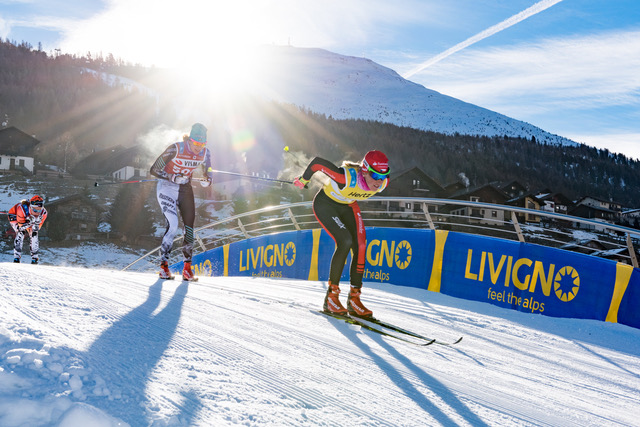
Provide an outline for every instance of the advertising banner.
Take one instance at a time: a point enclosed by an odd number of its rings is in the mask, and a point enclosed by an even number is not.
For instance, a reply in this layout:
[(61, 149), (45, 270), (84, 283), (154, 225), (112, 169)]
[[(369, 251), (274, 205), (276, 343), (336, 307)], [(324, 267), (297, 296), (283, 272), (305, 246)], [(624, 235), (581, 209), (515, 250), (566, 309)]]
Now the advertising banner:
[[(475, 235), (437, 230), (368, 227), (363, 281), (385, 283), (422, 288), (460, 298), (490, 303), (502, 307), (550, 316), (595, 319), (640, 327), (640, 312), (637, 308), (640, 301), (640, 271), (628, 265), (583, 254), (526, 243)], [(322, 229), (286, 232), (253, 238), (223, 246), (194, 256), (193, 263), (194, 273), (199, 276), (239, 276), (285, 278), (327, 281), (330, 263), (335, 247), (333, 239)], [(347, 284), (349, 280), (350, 256), (344, 268), (341, 280)], [(181, 263), (173, 266), (172, 270), (181, 271)]]

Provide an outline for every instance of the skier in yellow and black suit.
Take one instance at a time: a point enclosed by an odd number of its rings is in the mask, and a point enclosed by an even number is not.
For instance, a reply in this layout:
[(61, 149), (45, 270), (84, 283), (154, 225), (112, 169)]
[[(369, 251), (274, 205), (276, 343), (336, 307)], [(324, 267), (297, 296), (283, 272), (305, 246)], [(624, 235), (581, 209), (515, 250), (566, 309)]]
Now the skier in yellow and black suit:
[[(357, 200), (363, 200), (373, 196), (385, 189), (389, 181), (389, 172), (388, 159), (382, 152), (375, 150), (367, 153), (361, 163), (344, 162), (340, 168), (328, 161), (317, 157), (309, 164), (303, 174), (292, 182), (299, 188), (304, 188), (308, 183), (315, 172), (324, 172), (331, 180), (316, 194), (313, 204), (314, 214), (327, 233), (335, 240), (336, 248), (331, 261), (328, 288), (323, 307), (325, 311), (338, 314), (349, 314), (360, 317), (372, 317), (372, 312), (361, 303), (360, 298), (365, 261), (366, 243), (366, 233)], [(353, 251), (350, 273), (351, 290), (348, 297), (346, 310), (339, 299), (339, 282), (349, 251)]]

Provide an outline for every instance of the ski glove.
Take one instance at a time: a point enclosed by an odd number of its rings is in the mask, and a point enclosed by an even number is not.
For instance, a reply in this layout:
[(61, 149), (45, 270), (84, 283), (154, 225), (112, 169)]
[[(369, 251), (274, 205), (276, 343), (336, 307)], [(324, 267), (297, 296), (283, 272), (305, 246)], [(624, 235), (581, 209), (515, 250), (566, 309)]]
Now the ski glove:
[(189, 183), (190, 177), (182, 175), (183, 174), (171, 174), (170, 177), (171, 182), (175, 183), (180, 185)]
[(301, 176), (294, 179), (293, 184), (300, 189), (308, 188), (308, 183), (311, 181), (307, 180), (306, 180)]
[(203, 187), (207, 187), (211, 186), (212, 182), (211, 178), (206, 178), (208, 179), (203, 179), (199, 181), (201, 186)]
[(24, 223), (18, 227), (18, 231), (20, 232), (24, 232), (24, 231), (28, 230), (28, 228), (32, 225), (29, 223)]

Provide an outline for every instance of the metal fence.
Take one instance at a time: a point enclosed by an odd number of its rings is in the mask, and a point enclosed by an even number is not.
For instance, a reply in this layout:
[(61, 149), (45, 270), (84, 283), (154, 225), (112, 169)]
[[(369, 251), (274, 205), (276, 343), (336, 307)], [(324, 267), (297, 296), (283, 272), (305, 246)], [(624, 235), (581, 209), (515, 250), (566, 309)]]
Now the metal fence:
[[(396, 227), (422, 229), (439, 229), (538, 244), (611, 259), (638, 267), (635, 247), (640, 243), (640, 230), (620, 226), (605, 222), (545, 211), (509, 206), (459, 200), (424, 198), (398, 198), (376, 197), (359, 202), (365, 226), (372, 227)], [(309, 229), (320, 227), (312, 210), (312, 202), (295, 203), (268, 207), (228, 217), (195, 229), (194, 255), (230, 243), (263, 235), (286, 231)], [(149, 268), (149, 256), (158, 255), (160, 246), (123, 268), (137, 271)], [(182, 261), (178, 243), (184, 237), (178, 236), (174, 241), (173, 257), (170, 264)]]

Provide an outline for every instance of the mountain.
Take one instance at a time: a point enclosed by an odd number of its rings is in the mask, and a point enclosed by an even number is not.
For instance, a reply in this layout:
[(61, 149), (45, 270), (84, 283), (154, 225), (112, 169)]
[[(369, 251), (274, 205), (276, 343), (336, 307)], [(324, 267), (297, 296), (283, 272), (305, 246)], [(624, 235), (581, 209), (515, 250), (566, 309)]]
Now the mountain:
[(578, 145), (578, 143), (557, 135), (552, 134), (532, 125), (431, 90), (403, 78), (394, 71), (368, 59), (341, 55), (320, 49), (273, 46), (263, 46), (261, 54), (269, 64), (257, 76), (261, 81), (263, 89), (262, 95), (279, 102), (294, 104), (337, 119), (362, 119), (394, 124), (399, 126), (432, 131), (451, 135), (456, 133), (470, 135), (519, 137), (544, 143), (559, 145)]

